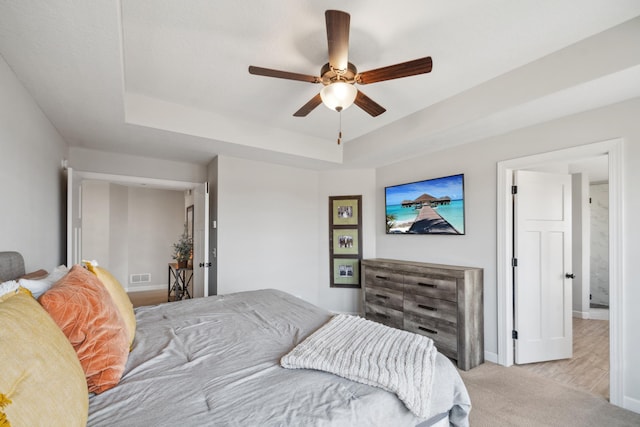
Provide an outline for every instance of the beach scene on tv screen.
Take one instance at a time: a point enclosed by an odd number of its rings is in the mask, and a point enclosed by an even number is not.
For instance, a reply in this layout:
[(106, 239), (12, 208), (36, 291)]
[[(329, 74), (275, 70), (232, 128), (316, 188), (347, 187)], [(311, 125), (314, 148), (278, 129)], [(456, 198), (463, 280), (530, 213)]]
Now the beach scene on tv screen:
[(388, 187), (385, 189), (386, 209), (386, 232), (390, 234), (464, 234), (464, 193), (463, 174), (450, 176)]

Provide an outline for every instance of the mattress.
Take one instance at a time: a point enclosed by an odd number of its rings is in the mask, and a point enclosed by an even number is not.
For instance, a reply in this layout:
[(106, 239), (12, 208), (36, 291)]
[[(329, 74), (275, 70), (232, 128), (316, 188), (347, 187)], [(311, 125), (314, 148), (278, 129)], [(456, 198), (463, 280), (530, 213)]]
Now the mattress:
[(394, 394), (378, 388), (348, 380), (326, 372), (311, 370), (291, 370), (280, 367), (280, 359), (331, 318), (331, 313), (286, 293), (275, 290), (261, 290), (174, 302), (136, 309), (137, 329), (135, 339), (123, 377), (117, 386), (98, 395), (90, 396), (88, 426), (204, 426), (209, 425), (232, 426), (385, 426), (446, 425), (467, 426), (470, 407), (469, 397), (457, 370), (447, 358), (437, 354), (429, 416), (424, 419), (415, 417)]

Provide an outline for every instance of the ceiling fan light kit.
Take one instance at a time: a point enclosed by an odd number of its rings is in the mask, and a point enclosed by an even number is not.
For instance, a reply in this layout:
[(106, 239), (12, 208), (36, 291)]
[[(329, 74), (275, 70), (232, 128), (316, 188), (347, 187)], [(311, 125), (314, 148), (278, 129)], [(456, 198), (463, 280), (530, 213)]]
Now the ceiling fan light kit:
[(352, 84), (343, 82), (334, 82), (322, 88), (320, 94), (323, 104), (330, 109), (336, 111), (340, 112), (352, 105), (356, 98), (358, 91)]

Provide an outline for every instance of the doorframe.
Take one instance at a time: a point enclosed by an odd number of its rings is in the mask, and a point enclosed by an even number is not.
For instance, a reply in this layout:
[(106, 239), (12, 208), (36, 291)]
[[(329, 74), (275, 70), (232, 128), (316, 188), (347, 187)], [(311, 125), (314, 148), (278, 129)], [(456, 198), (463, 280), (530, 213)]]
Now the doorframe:
[[(208, 183), (172, 180), (138, 176), (122, 175), (107, 173), (95, 172), (76, 170), (68, 166), (67, 173), (76, 184), (82, 186), (82, 181), (91, 180), (103, 181), (115, 184), (126, 185), (143, 185), (147, 188), (154, 188), (166, 190), (179, 191), (193, 190), (199, 186), (204, 186), (208, 188)], [(67, 233), (67, 258), (72, 260), (74, 255), (79, 262), (81, 247), (82, 225), (78, 231), (74, 230), (73, 234)], [(75, 198), (72, 192), (67, 197), (67, 206), (68, 212), (73, 212)], [(71, 215), (67, 214), (67, 224), (68, 230), (72, 229), (74, 222)], [(207, 227), (209, 208), (207, 203), (205, 206), (205, 227)], [(208, 297), (208, 278), (205, 278), (204, 295)], [(82, 202), (81, 197), (78, 202), (78, 209), (81, 209)], [(80, 210), (78, 213), (80, 217)]]
[(497, 291), (498, 323), (498, 364), (510, 367), (514, 362), (512, 333), (513, 327), (513, 285), (511, 264), (513, 233), (511, 179), (513, 171), (551, 162), (570, 161), (603, 155), (608, 155), (609, 194), (609, 271), (610, 293), (609, 325), (610, 337), (610, 403), (622, 407), (624, 385), (623, 362), (623, 271), (623, 139), (619, 138), (610, 140), (498, 162), (497, 169)]

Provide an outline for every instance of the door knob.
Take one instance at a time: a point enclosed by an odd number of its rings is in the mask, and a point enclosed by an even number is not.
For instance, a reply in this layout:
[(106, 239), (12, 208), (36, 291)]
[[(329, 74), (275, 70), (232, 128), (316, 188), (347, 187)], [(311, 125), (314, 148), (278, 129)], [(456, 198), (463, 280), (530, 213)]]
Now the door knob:
[(573, 279), (575, 278), (575, 274), (571, 273), (567, 273), (566, 272), (565, 277), (569, 279)]

